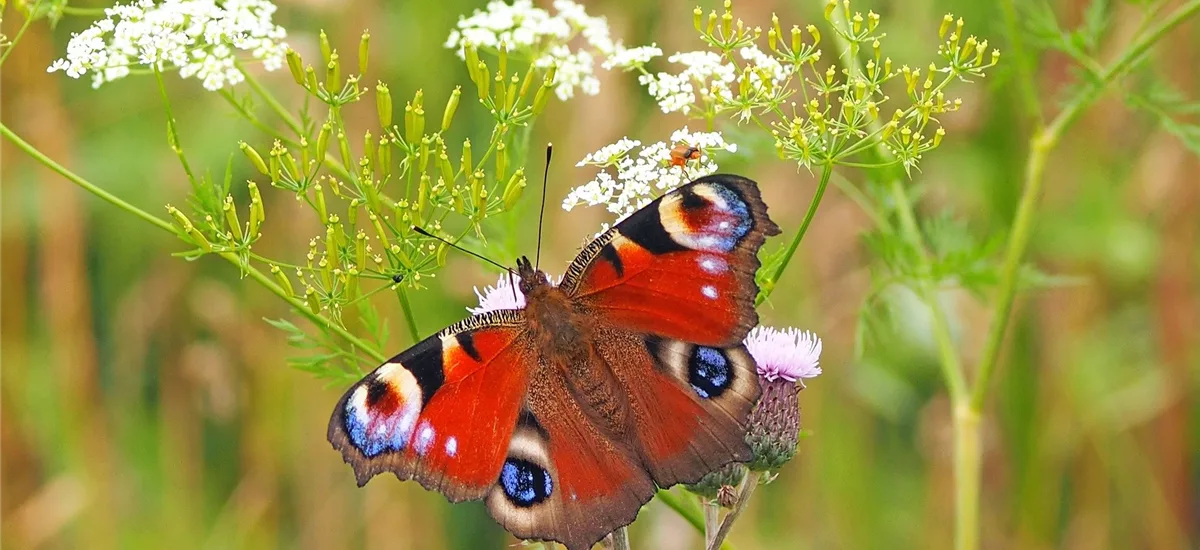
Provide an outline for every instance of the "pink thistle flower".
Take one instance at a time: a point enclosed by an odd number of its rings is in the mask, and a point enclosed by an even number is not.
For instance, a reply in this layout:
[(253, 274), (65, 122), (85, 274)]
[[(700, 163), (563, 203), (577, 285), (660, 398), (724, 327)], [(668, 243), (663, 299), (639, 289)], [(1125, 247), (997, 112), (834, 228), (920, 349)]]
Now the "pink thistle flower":
[(822, 373), (819, 363), (822, 346), (821, 340), (813, 333), (792, 328), (788, 328), (781, 330), (769, 327), (759, 326), (752, 329), (743, 342), (756, 361), (758, 373), (762, 379), (771, 382), (781, 379), (791, 382), (797, 382), (804, 388), (802, 379), (816, 377)]

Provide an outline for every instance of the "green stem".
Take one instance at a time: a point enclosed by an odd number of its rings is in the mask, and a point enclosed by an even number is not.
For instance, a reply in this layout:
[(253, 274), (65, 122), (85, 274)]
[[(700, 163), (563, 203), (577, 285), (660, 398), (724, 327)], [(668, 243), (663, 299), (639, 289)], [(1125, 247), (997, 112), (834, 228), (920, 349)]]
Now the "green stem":
[(235, 61), (237, 69), (243, 74), (246, 82), (254, 92), (258, 94), (268, 105), (288, 126), (297, 136), (303, 136), (303, 129), (301, 125), (271, 93), (262, 86), (255, 77), (246, 70), (243, 64), (239, 61)]
[(756, 306), (761, 305), (769, 296), (777, 286), (778, 282), (798, 248), (812, 221), (833, 173), (833, 164), (827, 163), (822, 166), (822, 174), (815, 193), (800, 227), (790, 243), (781, 262), (769, 278), (769, 287), (762, 292), (756, 301)]
[(929, 280), (928, 272), (931, 268), (931, 260), (926, 249), (914, 214), (915, 210), (899, 178), (893, 178), (888, 185), (891, 196), (896, 205), (902, 234), (917, 251), (922, 272), (915, 289), (930, 310), (932, 318), (932, 328), (939, 354), (939, 362), (951, 399), (956, 402), (967, 397), (968, 390), (963, 368), (945, 315), (938, 299), (935, 285)]
[(969, 406), (964, 398), (953, 405), (954, 453), (955, 507), (955, 550), (974, 550), (979, 548), (979, 513), (982, 451), (980, 435), (981, 413)]
[(31, 15), (34, 9), (36, 9), (40, 3), (40, 0), (38, 0), (31, 5), (21, 26), (13, 38), (9, 43), (8, 47), (0, 57), (0, 65), (1, 67), (32, 23), (33, 19)]
[(1032, 137), (1025, 172), (1025, 181), (1006, 250), (995, 311), (990, 324), (978, 373), (972, 392), (970, 405), (976, 411), (982, 410), (990, 378), (994, 372), (1018, 288), (1022, 262), (1032, 231), (1038, 200), (1040, 196), (1044, 170), (1050, 152), (1055, 148), (1065, 129), (1079, 117), (1100, 95), (1105, 88), (1128, 70), (1156, 43), (1170, 31), (1200, 11), (1200, 0), (1192, 0), (1178, 8), (1158, 24), (1139, 37), (1107, 68), (1098, 75), (1098, 79), (1075, 94), (1051, 123)]
[(1024, 108), (1028, 113), (1039, 125), (1043, 123), (1040, 101), (1035, 86), (1034, 69), (1026, 55), (1023, 43), (1023, 29), (1020, 28), (1014, 0), (1001, 0), (1000, 5), (1003, 16), (1007, 38), (1016, 69), (1020, 95)]
[[(656, 493), (656, 498), (662, 502), (678, 514), (694, 528), (703, 535), (705, 531), (704, 520), (700, 512), (694, 506), (690, 506), (676, 494), (666, 489), (661, 489)], [(722, 550), (735, 550), (731, 543), (725, 542), (721, 547)]]
[(410, 336), (414, 345), (421, 340), (413, 311), (405, 288), (402, 283), (398, 285), (397, 292), (409, 331)]
[(628, 526), (623, 526), (612, 533), (614, 550), (630, 550), (630, 546), (628, 530)]
[[(172, 235), (183, 237), (172, 224), (145, 211), (115, 196), (62, 166), (12, 132), (7, 126), (0, 124), (0, 133), (32, 158), (90, 193)], [(338, 335), (373, 358), (378, 362), (382, 362), (385, 358), (382, 354), (328, 318), (312, 312), (305, 303), (290, 295), (269, 277), (252, 266), (244, 265), (235, 253), (225, 252), (218, 255), (244, 270), (250, 277), (287, 302), (297, 311), (316, 325)]]
[(33, 159), (94, 195), (119, 208), (136, 216), (160, 229), (176, 235), (180, 235), (177, 229), (169, 222), (153, 215), (133, 205), (78, 176), (53, 160), (14, 133), (9, 127), (0, 122), (0, 133)]
[(758, 485), (762, 473), (752, 470), (747, 472), (738, 495), (735, 507), (726, 515), (714, 537), (707, 545), (707, 550), (717, 550), (722, 544), (729, 533), (734, 522), (738, 519), (749, 503), (750, 499)]

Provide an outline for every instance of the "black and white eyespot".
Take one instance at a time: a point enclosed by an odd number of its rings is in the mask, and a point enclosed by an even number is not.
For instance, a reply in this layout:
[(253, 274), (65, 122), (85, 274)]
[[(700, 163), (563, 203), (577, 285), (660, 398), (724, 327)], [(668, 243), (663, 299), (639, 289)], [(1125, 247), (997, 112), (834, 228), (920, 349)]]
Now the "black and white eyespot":
[(495, 509), (517, 511), (535, 506), (549, 499), (555, 493), (555, 474), (550, 462), (548, 447), (548, 434), (529, 410), (523, 410), (519, 416), (517, 426), (509, 445), (506, 458), (499, 475), (496, 485), (489, 496), (489, 504)]
[(647, 348), (657, 360), (659, 367), (687, 385), (697, 396), (705, 400), (722, 398), (729, 390), (744, 396), (754, 395), (755, 362), (744, 347), (717, 348), (692, 344), (680, 341), (649, 336), (646, 340)]
[(517, 507), (529, 507), (542, 502), (549, 498), (553, 491), (554, 483), (548, 471), (537, 464), (523, 459), (515, 458), (507, 458), (503, 466), (500, 475), (499, 484), (508, 500)]

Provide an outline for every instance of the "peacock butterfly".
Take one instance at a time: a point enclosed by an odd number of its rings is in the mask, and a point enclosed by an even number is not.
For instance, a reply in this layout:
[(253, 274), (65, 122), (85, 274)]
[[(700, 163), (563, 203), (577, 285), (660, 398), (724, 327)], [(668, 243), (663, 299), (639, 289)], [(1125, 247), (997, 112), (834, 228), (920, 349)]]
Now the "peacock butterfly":
[(748, 415), (760, 394), (754, 363), (741, 341), (758, 320), (755, 309), (757, 254), (766, 236), (778, 234), (754, 181), (734, 175), (712, 175), (695, 180), (651, 202), (592, 241), (577, 255), (556, 287), (524, 257), (518, 261), (519, 287), (527, 302), (523, 309), (493, 311), (462, 320), (393, 357), (346, 391), (332, 414), (327, 438), (353, 468), (360, 486), (378, 473), (389, 472), (444, 494), (451, 502), (485, 499), (490, 515), (519, 538), (559, 541), (572, 550), (586, 549), (614, 530), (630, 523), (660, 487), (693, 482), (727, 464), (752, 458), (744, 437)]

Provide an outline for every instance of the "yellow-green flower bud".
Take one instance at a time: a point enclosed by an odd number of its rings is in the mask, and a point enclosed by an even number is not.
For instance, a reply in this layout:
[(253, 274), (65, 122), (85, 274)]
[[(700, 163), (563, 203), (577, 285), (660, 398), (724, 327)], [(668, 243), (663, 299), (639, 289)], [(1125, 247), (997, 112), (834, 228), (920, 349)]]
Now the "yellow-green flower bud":
[(523, 169), (517, 169), (509, 179), (502, 194), (502, 199), (505, 211), (512, 210), (522, 195), (523, 191), (526, 186), (526, 182)]
[(477, 51), (474, 45), (466, 41), (463, 46), (464, 50), (464, 56), (465, 64), (472, 82), (480, 87), (480, 78), (478, 72), (478, 66), (480, 62)]
[(694, 27), (697, 32), (701, 32), (701, 24), (702, 22), (703, 10), (698, 6), (693, 9), (693, 19)]
[(328, 218), (328, 213), (326, 203), (326, 199), (323, 188), (320, 184), (316, 184), (313, 186), (315, 197), (317, 212), (322, 224), (324, 224)]
[(427, 171), (430, 156), (432, 140), (432, 136), (426, 136), (421, 139), (418, 154), (418, 168), (419, 172), (423, 173)]
[(430, 200), (430, 192), (431, 184), (430, 177), (426, 174), (421, 174), (418, 187), (418, 198), (416, 206), (416, 212), (418, 220), (423, 222)]
[(378, 118), (382, 128), (386, 129), (390, 127), (392, 123), (393, 109), (393, 103), (389, 88), (386, 84), (378, 83), (376, 89), (376, 98)]
[(463, 141), (462, 155), (460, 159), (460, 170), (469, 177), (474, 170), (470, 138)]
[(944, 39), (949, 28), (954, 23), (954, 19), (952, 14), (947, 13), (944, 17), (939, 28), (938, 35), (940, 39)]
[(509, 161), (509, 152), (506, 144), (502, 142), (497, 144), (495, 153), (496, 159), (496, 176), (497, 180), (504, 178), (507, 173)]
[(294, 296), (294, 289), (286, 273), (277, 265), (271, 263), (270, 271), (275, 277), (279, 285), (285, 292), (287, 296)]
[(483, 209), (485, 196), (483, 186), (485, 175), (481, 170), (475, 172), (470, 175), (470, 190), (472, 202), (477, 212)]
[(814, 47), (820, 43), (821, 39), (821, 35), (819, 29), (813, 25), (807, 25), (806, 29), (812, 37), (814, 41)]
[(315, 70), (312, 65), (308, 65), (305, 70), (305, 82), (308, 84), (305, 86), (315, 94), (320, 88), (315, 72)]
[(940, 144), (945, 134), (944, 128), (939, 127), (936, 131), (933, 138), (932, 143), (932, 148), (937, 148)]
[(500, 41), (498, 48), (498, 59), (497, 76), (503, 79), (503, 75), (507, 74), (508, 48), (507, 44), (503, 41)]
[(706, 27), (705, 34), (710, 36), (714, 33), (716, 25), (717, 19), (717, 15), (714, 9), (709, 14)]
[(857, 35), (861, 33), (862, 29), (863, 18), (861, 13), (855, 13), (851, 20), (853, 33)]
[(477, 64), (476, 71), (477, 75), (479, 78), (477, 82), (478, 94), (480, 100), (486, 100), (490, 95), (491, 75), (486, 64), (481, 61)]
[(314, 314), (320, 314), (320, 305), (316, 290), (310, 286), (306, 286), (305, 296), (306, 302), (310, 310)]
[(326, 88), (331, 92), (340, 89), (340, 62), (338, 53), (335, 51), (330, 55), (330, 60), (326, 66)]
[(732, 36), (733, 22), (733, 17), (731, 11), (726, 11), (721, 17), (721, 30), (723, 38), (728, 38)]
[(257, 170), (264, 175), (269, 175), (269, 170), (262, 158), (256, 150), (246, 142), (243, 141), (239, 142), (239, 147), (248, 159)]
[(262, 199), (257, 184), (252, 181), (248, 181), (248, 190), (250, 198), (250, 218), (248, 226), (248, 234), (251, 239), (257, 239), (261, 224), (265, 219), (265, 212)]
[(332, 51), (333, 51), (331, 47), (330, 42), (323, 28), (319, 33), (319, 43), (323, 64), (327, 64), (331, 61)]
[(298, 53), (292, 49), (288, 48), (285, 55), (289, 70), (295, 82), (301, 86), (305, 86), (305, 80), (302, 60)]
[(336, 133), (336, 138), (338, 142), (340, 156), (344, 166), (348, 169), (352, 169), (354, 165), (353, 158), (349, 147), (349, 143), (344, 131), (340, 130)]
[(288, 176), (294, 179), (298, 180), (303, 176), (303, 172), (300, 171), (295, 159), (289, 150), (284, 150), (283, 155), (281, 155), (281, 159), (283, 162), (283, 167)]
[(830, 22), (832, 14), (837, 5), (837, 0), (829, 0), (825, 6), (823, 14), (825, 19)]
[(873, 32), (878, 25), (880, 20), (879, 14), (869, 10), (868, 15), (868, 32)]
[(461, 92), (461, 87), (457, 86), (452, 92), (444, 110), (440, 129), (441, 133), (447, 131), (451, 124), (460, 100)]
[(359, 74), (362, 75), (367, 73), (369, 53), (369, 43), (370, 35), (368, 31), (364, 31), (361, 37), (358, 52), (358, 64)]

